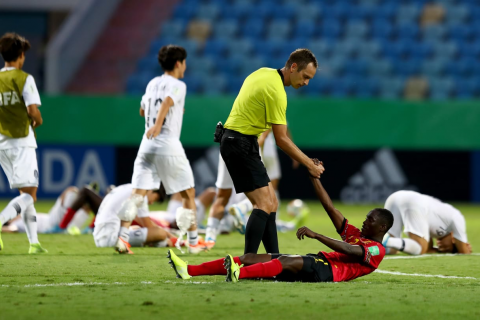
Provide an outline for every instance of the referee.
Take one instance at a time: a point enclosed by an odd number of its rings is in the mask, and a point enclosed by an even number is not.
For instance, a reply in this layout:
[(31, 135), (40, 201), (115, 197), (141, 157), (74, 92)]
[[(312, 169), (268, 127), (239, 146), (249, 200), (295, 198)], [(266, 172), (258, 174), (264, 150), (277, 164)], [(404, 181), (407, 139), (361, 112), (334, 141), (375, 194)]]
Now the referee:
[(297, 49), (291, 54), (283, 69), (262, 68), (254, 72), (246, 78), (234, 103), (230, 114), (224, 126), (225, 130), (220, 141), (220, 152), (233, 181), (237, 193), (244, 193), (252, 203), (254, 208), (247, 223), (245, 237), (245, 253), (257, 253), (261, 241), (267, 253), (279, 253), (276, 225), (276, 211), (278, 204), (274, 190), (261, 159), (259, 152), (258, 138), (261, 133), (271, 128), (275, 137), (277, 146), (292, 158), (305, 166), (312, 177), (320, 177), (324, 170), (323, 165), (317, 165), (296, 146), (287, 135), (287, 123), (286, 118), (287, 98), (284, 86), (292, 86), (296, 89), (308, 85), (310, 79), (314, 77), (318, 64), (314, 55), (309, 49)]

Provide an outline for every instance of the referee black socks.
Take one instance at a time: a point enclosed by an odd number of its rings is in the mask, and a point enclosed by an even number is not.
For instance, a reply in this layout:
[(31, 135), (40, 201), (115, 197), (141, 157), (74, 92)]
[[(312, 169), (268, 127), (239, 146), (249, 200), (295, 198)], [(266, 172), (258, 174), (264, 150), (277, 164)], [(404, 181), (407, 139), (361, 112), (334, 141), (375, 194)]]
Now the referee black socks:
[(244, 253), (257, 253), (260, 243), (262, 240), (267, 223), (269, 219), (269, 215), (262, 210), (258, 209), (254, 209), (251, 214), (249, 218), (246, 226), (245, 239), (245, 249)]
[(262, 239), (265, 249), (267, 253), (279, 253), (278, 239), (277, 235), (276, 218), (276, 212), (272, 212), (269, 216), (265, 228)]

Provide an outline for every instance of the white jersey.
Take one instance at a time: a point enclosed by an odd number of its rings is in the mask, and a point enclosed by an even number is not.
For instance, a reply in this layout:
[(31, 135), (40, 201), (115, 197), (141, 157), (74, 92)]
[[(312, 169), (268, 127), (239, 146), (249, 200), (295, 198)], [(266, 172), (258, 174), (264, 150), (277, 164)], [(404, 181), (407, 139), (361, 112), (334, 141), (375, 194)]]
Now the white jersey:
[[(117, 187), (112, 190), (103, 200), (97, 214), (95, 222), (95, 226), (107, 223), (120, 223), (120, 220), (117, 216), (121, 208), (123, 203), (130, 197), (133, 188), (131, 184), (125, 184)], [(145, 217), (149, 215), (148, 208), (147, 197), (144, 197), (144, 204), (143, 208), (138, 208), (138, 217)]]
[[(151, 80), (147, 86), (146, 91), (142, 98), (141, 107), (145, 112), (145, 132), (140, 146), (139, 153), (150, 153), (171, 156), (186, 155), (180, 140), (181, 130), (182, 126), (186, 91), (186, 87), (185, 83), (169, 75), (164, 74)], [(168, 96), (173, 100), (174, 104), (169, 110), (164, 120), (160, 134), (153, 139), (148, 139), (146, 136), (147, 131), (155, 124), (159, 109), (162, 103)]]
[(427, 217), (429, 234), (431, 238), (441, 238), (452, 232), (454, 238), (462, 242), (467, 243), (466, 224), (465, 219), (459, 210), (450, 205), (430, 196), (411, 191), (398, 191), (393, 194), (387, 199), (387, 203), (390, 203), (401, 211), (410, 210), (408, 209), (414, 210)]
[[(7, 136), (0, 133), (0, 150), (25, 147), (37, 148), (37, 146), (34, 134), (32, 127), (30, 127), (29, 132), (27, 136), (22, 138), (12, 138)], [(41, 105), (40, 96), (33, 77), (34, 76), (28, 75), (23, 89), (22, 95), (26, 106), (34, 105), (35, 104), (39, 106)], [(1, 72), (7, 71), (15, 69), (14, 67), (1, 68), (0, 71)]]

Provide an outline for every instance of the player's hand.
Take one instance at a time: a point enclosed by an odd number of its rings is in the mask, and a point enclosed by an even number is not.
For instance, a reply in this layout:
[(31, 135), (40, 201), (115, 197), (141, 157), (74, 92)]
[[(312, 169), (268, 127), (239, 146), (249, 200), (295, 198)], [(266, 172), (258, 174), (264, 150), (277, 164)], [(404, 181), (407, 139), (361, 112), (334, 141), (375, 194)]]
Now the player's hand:
[(40, 126), (42, 124), (35, 121), (36, 120), (32, 120), (32, 126), (34, 129)]
[(323, 165), (323, 162), (318, 160), (319, 159), (314, 158), (313, 160), (312, 158), (313, 165), (308, 168), (309, 173), (312, 177), (316, 178), (320, 178), (321, 174), (325, 171), (325, 169)]
[(298, 229), (296, 235), (299, 240), (300, 240), (304, 239), (305, 235), (307, 238), (314, 238), (316, 237), (316, 233), (312, 231), (308, 228), (304, 226)]
[(161, 131), (161, 127), (158, 127), (154, 125), (154, 126), (149, 129), (146, 134), (147, 139), (153, 139), (159, 135)]

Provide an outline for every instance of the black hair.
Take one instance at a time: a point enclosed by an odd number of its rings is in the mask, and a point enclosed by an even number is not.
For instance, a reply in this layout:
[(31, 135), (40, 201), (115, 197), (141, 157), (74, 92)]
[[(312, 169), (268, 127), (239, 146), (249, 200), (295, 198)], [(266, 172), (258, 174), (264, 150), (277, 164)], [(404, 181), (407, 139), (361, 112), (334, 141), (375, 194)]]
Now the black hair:
[(158, 53), (158, 61), (164, 71), (172, 71), (175, 67), (177, 61), (183, 62), (187, 58), (187, 54), (186, 50), (182, 47), (174, 45), (168, 45), (161, 48)]
[(159, 195), (159, 199), (157, 200), (159, 203), (163, 203), (166, 197), (166, 191), (162, 183), (161, 182), (160, 187), (158, 190), (153, 190), (153, 192), (158, 194)]
[(300, 71), (307, 67), (308, 63), (313, 63), (314, 67), (318, 69), (318, 63), (316, 58), (314, 54), (308, 49), (307, 49), (301, 48), (303, 49), (298, 49), (291, 53), (289, 58), (286, 63), (285, 67), (290, 68), (293, 63), (296, 63), (298, 67), (298, 71)]
[(30, 49), (30, 44), (28, 40), (16, 33), (5, 33), (0, 39), (0, 52), (3, 58), (7, 62), (13, 62), (17, 60), (23, 53)]
[(376, 208), (372, 211), (376, 211), (378, 214), (379, 219), (380, 217), (381, 222), (386, 224), (388, 230), (393, 226), (394, 220), (393, 214), (387, 209), (381, 208)]

